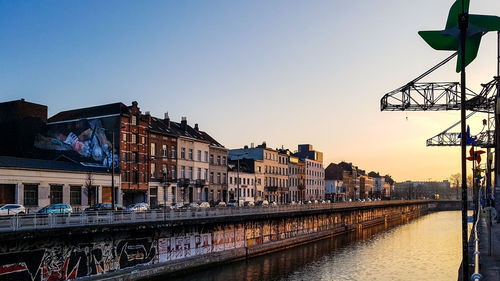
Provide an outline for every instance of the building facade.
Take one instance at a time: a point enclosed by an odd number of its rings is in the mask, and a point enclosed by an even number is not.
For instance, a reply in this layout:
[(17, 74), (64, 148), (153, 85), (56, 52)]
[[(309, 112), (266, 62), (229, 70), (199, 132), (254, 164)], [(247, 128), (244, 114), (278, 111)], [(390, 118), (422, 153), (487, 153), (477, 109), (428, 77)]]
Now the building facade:
[[(50, 204), (62, 203), (66, 203), (71, 205), (75, 211), (83, 211), (86, 207), (94, 205), (98, 203), (110, 203), (112, 190), (112, 178), (110, 173), (105, 169), (85, 166), (75, 163), (64, 161), (56, 161), (36, 159), (0, 156), (0, 204), (21, 204), (25, 206), (29, 212), (34, 212)], [(120, 185), (120, 177), (118, 173), (114, 179), (115, 189)]]
[(302, 144), (298, 146), (298, 151), (295, 155), (302, 161), (304, 161), (305, 165), (305, 200), (320, 200), (325, 199), (325, 174), (323, 164), (323, 153), (315, 150), (313, 150), (313, 146), (309, 144)]

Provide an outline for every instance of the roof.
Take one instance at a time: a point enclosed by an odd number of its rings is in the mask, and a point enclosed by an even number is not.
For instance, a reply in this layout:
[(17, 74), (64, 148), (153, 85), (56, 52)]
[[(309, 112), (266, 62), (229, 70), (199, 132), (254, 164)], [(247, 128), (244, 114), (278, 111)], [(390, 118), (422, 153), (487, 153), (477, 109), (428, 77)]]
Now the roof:
[(108, 169), (105, 168), (84, 166), (80, 164), (69, 161), (61, 161), (47, 160), (27, 158), (11, 157), (5, 156), (0, 156), (0, 167), (32, 169), (51, 170), (65, 171), (86, 172), (109, 173)]
[(116, 103), (90, 107), (71, 110), (65, 111), (60, 112), (53, 116), (48, 119), (48, 122), (57, 122), (71, 120), (93, 117), (103, 116), (117, 114), (128, 114), (128, 107), (124, 104), (120, 102)]
[(168, 119), (162, 119), (152, 116), (151, 121), (149, 127), (150, 130), (157, 133), (171, 135), (178, 137), (184, 137), (196, 139), (201, 141), (206, 142), (215, 147), (224, 148), (224, 146), (218, 142), (206, 132), (197, 130), (186, 123), (185, 122), (185, 126), (181, 123), (170, 121), (170, 126), (168, 126)]

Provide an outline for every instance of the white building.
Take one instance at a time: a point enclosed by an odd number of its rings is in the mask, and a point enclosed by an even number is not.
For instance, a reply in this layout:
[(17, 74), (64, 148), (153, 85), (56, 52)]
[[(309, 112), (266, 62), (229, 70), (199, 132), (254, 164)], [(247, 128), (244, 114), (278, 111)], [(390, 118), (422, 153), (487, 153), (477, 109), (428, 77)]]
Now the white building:
[[(56, 161), (0, 156), (0, 204), (16, 203), (24, 205), (31, 213), (50, 204), (63, 203), (71, 204), (75, 211), (82, 211), (87, 207), (98, 203), (111, 202), (112, 182), (111, 174), (107, 170), (102, 168), (87, 167), (76, 163), (64, 161)], [(119, 204), (121, 203), (120, 176), (116, 172), (114, 182), (115, 190), (117, 195), (115, 200)]]

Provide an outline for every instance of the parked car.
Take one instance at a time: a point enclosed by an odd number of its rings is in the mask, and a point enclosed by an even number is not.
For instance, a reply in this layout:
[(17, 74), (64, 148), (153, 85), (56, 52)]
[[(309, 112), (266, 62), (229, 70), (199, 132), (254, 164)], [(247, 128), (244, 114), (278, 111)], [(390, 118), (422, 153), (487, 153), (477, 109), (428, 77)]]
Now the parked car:
[(261, 201), (257, 201), (256, 206), (268, 207), (269, 206), (269, 202), (267, 200), (263, 200)]
[(278, 206), (277, 205), (277, 203), (273, 201), (274, 202), (270, 202), (269, 205), (269, 206), (274, 207)]
[(226, 203), (223, 201), (222, 201), (218, 203), (217, 206), (218, 207), (226, 207)]
[(228, 207), (234, 207), (238, 206), (238, 204), (237, 200), (229, 200), (227, 204)]
[(21, 205), (17, 204), (3, 204), (5, 205), (0, 205), (0, 216), (9, 215), (14, 215), (18, 214), (21, 215), (26, 213), (25, 207)]
[(202, 202), (199, 206), (199, 208), (210, 208), (210, 204), (207, 202)]
[[(87, 208), (83, 211), (86, 212), (95, 212), (104, 211), (108, 211), (112, 210), (112, 204), (110, 203), (99, 203), (95, 205)], [(122, 210), (124, 209), (122, 205), (120, 204), (115, 204), (115, 209), (118, 210)]]
[(194, 203), (190, 203), (188, 207), (188, 208), (193, 209), (198, 209), (199, 207), (199, 205), (198, 204), (193, 202)]
[(68, 204), (64, 204), (61, 203), (57, 204), (53, 204), (45, 207), (41, 209), (36, 213), (39, 214), (45, 214), (64, 215), (70, 214), (72, 213), (72, 209), (70, 205)]
[(252, 201), (245, 201), (244, 204), (244, 206), (251, 207), (255, 206), (255, 203)]
[(138, 203), (130, 205), (127, 208), (128, 211), (135, 212), (141, 212), (148, 211), (150, 208), (148, 204), (146, 203)]

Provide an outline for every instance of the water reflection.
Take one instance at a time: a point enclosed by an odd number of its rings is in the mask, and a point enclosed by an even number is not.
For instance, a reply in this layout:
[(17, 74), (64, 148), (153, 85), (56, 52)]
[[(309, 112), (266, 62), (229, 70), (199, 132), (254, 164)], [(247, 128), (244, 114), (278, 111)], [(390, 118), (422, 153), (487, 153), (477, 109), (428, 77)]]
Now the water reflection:
[(457, 274), (461, 256), (460, 212), (441, 212), (428, 215), (415, 220), (407, 224), (391, 228), (393, 225), (377, 226), (358, 232), (322, 240), (297, 247), (253, 258), (247, 261), (236, 262), (182, 276), (175, 277), (167, 276), (157, 278), (153, 280), (173, 280), (177, 281), (198, 280), (376, 280), (457, 280)]

